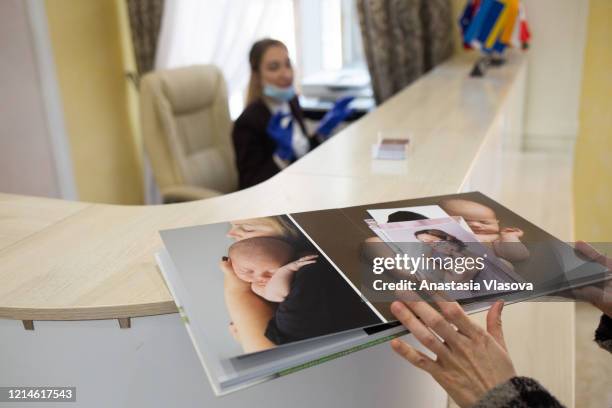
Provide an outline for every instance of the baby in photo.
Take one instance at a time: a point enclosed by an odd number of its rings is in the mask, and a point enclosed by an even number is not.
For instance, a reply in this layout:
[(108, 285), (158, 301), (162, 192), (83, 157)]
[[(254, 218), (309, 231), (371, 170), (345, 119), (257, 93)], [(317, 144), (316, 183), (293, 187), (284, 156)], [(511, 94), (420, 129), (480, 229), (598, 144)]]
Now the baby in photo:
[(529, 252), (526, 246), (522, 243), (520, 239), (523, 235), (523, 231), (515, 227), (509, 227), (501, 228), (500, 223), (494, 210), (482, 204), (473, 201), (462, 199), (448, 199), (440, 202), (440, 207), (451, 216), (459, 216), (464, 219), (475, 235), (480, 242), (491, 245), (496, 255), (510, 262), (519, 262), (525, 260), (529, 257)]
[(238, 241), (230, 246), (228, 254), (237, 277), (243, 281), (251, 283), (251, 288), (254, 293), (269, 301), (278, 303), (284, 301), (290, 291), (294, 274), (301, 268), (306, 265), (315, 263), (318, 255), (308, 255), (296, 259), (297, 255), (293, 247), (284, 240), (270, 237), (255, 237)]

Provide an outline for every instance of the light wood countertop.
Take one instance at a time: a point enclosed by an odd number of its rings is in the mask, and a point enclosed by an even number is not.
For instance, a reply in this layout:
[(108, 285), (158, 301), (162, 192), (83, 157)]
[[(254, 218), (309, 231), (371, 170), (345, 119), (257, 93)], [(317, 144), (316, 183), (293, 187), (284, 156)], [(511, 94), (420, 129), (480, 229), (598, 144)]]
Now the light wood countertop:
[[(259, 216), (362, 204), (458, 192), (464, 185), (503, 103), (526, 58), (517, 53), (510, 55), (508, 63), (503, 67), (489, 70), (485, 78), (473, 79), (468, 76), (476, 55), (457, 57), (439, 67), (270, 180), (252, 188), (220, 197), (193, 202), (160, 206), (123, 206), (72, 202), (40, 198), (0, 194), (0, 318), (27, 320), (70, 320), (133, 317), (177, 312), (174, 303), (155, 264), (153, 253), (162, 246), (157, 230), (183, 226)], [(371, 144), (375, 142), (380, 130), (392, 135), (404, 134), (412, 138), (411, 153), (407, 161), (393, 162), (371, 161)]]

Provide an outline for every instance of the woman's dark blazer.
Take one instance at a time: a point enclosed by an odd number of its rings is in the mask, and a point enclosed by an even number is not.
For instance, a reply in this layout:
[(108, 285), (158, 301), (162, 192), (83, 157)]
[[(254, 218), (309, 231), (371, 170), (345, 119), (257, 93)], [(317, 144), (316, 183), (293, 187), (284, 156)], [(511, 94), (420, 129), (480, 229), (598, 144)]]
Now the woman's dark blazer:
[[(273, 154), (276, 149), (276, 142), (268, 136), (266, 129), (272, 113), (263, 101), (260, 99), (249, 104), (235, 122), (232, 135), (235, 152), (236, 165), (239, 173), (239, 188), (243, 189), (254, 185), (266, 180), (280, 171), (273, 158)], [(289, 104), (293, 115), (296, 119), (304, 134), (307, 134), (305, 129), (303, 112), (296, 97), (289, 102)], [(311, 149), (319, 144), (315, 137), (309, 137)]]

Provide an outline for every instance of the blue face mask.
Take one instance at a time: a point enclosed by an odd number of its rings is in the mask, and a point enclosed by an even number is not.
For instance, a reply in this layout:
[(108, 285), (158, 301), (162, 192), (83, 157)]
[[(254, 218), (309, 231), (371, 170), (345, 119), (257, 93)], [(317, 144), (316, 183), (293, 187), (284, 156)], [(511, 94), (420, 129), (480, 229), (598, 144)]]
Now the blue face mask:
[(278, 101), (288, 102), (295, 97), (295, 91), (292, 85), (288, 87), (282, 88), (270, 84), (266, 84), (263, 89), (263, 94)]

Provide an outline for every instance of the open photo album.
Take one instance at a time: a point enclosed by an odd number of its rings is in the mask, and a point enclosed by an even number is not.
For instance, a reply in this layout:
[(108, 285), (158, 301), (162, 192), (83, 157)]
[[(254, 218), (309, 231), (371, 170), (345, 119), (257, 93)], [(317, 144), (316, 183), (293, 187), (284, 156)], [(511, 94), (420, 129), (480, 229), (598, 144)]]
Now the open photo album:
[(536, 299), (607, 279), (610, 275), (602, 266), (581, 257), (571, 247), (481, 193), (472, 192), (451, 195), (231, 221), (160, 231), (164, 247), (156, 255), (156, 260), (215, 393), (221, 395), (306, 368), (389, 340), (407, 333), (388, 310), (395, 299), (457, 300), (469, 314), (486, 308), (500, 298), (509, 303)]

